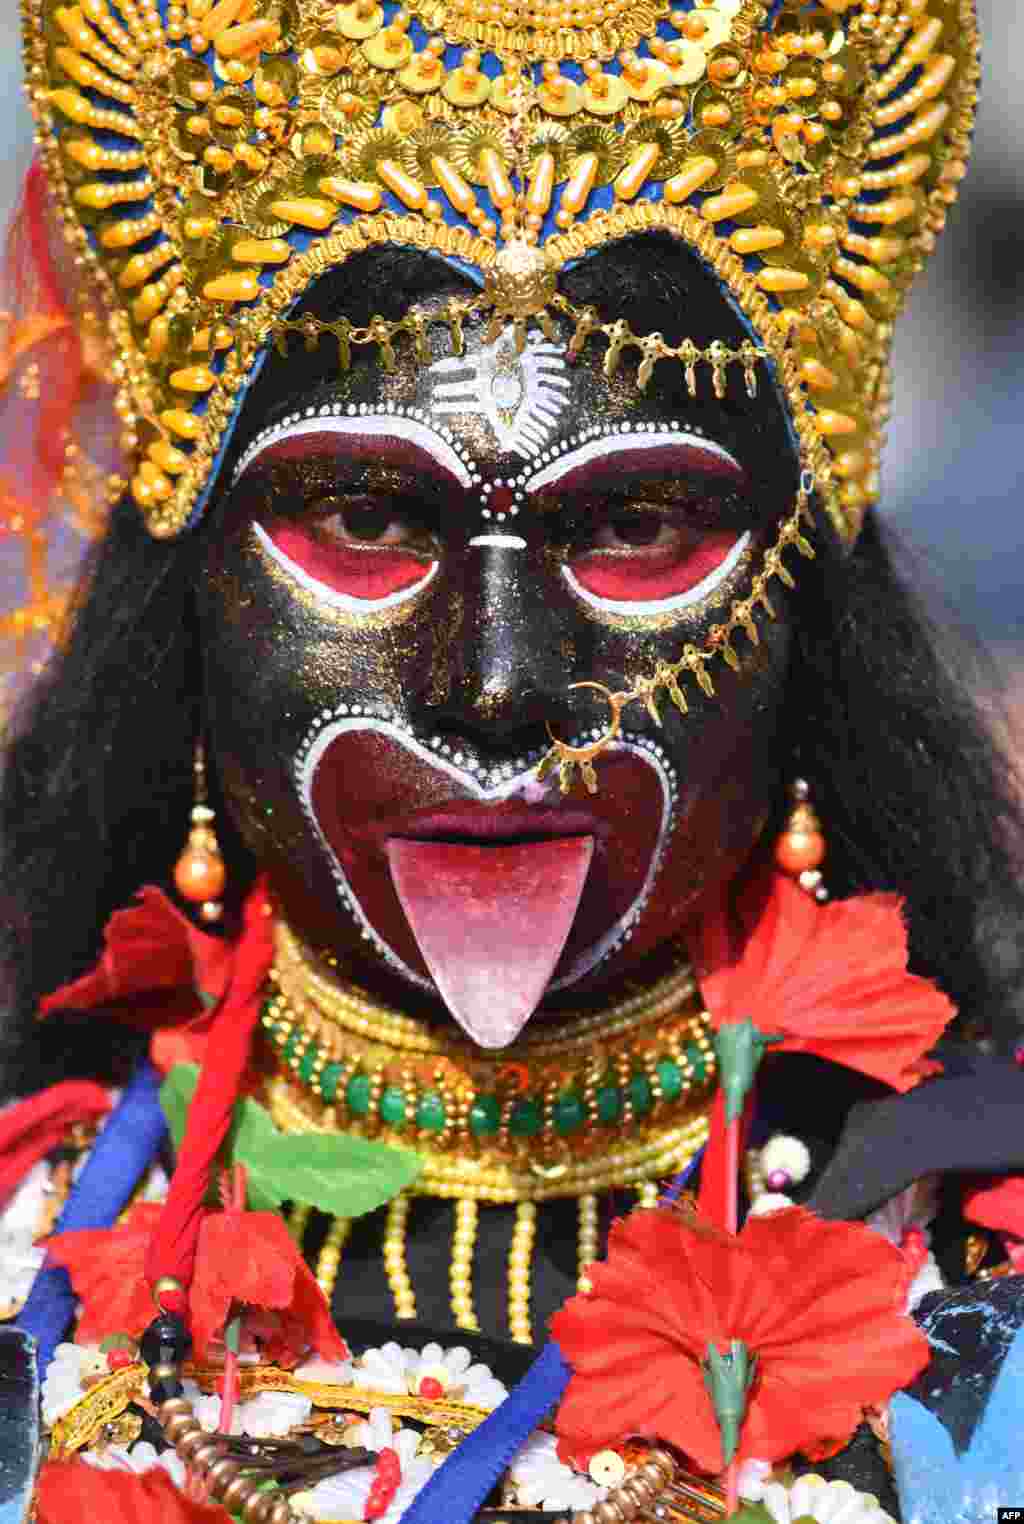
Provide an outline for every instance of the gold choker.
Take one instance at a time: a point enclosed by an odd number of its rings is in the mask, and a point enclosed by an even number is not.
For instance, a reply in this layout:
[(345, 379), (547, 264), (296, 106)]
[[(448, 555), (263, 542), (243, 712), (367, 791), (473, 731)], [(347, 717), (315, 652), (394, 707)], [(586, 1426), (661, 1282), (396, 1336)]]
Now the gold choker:
[(715, 1061), (695, 982), (681, 960), (665, 977), (608, 1007), (575, 1015), (560, 1025), (539, 1025), (514, 1045), (492, 1056), (435, 1025), (383, 1006), (319, 962), (282, 921), (276, 928), (276, 955), (261, 1021), (279, 1065), (268, 1084), (268, 1101), (276, 1123), (286, 1131), (347, 1131), (413, 1146), (426, 1162), (414, 1192), (466, 1201), (516, 1203), (580, 1195), (615, 1186), (639, 1185), (677, 1172), (705, 1141)]

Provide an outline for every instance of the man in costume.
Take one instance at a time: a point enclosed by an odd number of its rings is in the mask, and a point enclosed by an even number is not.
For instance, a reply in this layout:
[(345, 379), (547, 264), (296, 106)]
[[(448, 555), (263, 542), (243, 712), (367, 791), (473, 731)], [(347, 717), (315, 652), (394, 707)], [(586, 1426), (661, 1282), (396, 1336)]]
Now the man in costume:
[[(19, 1318), (39, 1344), (50, 1452), (36, 1495), (40, 1520), (77, 1516), (85, 1496), (114, 1516), (461, 1520), (494, 1506), (592, 1519), (861, 1518), (980, 1518), (1020, 1499), (994, 1459), (1018, 1360), (1013, 1276), (949, 1295), (942, 1285), (1016, 1265), (1019, 1074), (1012, 1061), (1019, 962), (1003, 931), (1020, 902), (1017, 815), (1000, 757), (933, 650), (887, 558), (874, 517), (893, 318), (943, 223), (967, 156), (978, 68), (968, 0), (720, 0), (668, 6), (204, 0), (33, 0), (25, 8), (26, 63), (43, 158), (26, 200), (25, 237), (45, 328), (14, 328), (8, 364), (60, 367), (61, 424), (12, 442), (12, 457), (43, 478), (76, 400), (82, 347), (58, 317), (63, 270), (47, 232), (68, 240), (82, 334), (107, 357), (124, 458), (105, 486), (113, 508), (63, 651), (14, 729), (4, 795), (4, 892), (15, 911), (10, 1092), (41, 1091), (4, 1119), (17, 1210), (86, 1153)], [(907, 1309), (928, 1292), (921, 1325), (957, 1358), (936, 1382), (928, 1344)], [(117, 1100), (71, 1077), (100, 1071), (127, 1084)], [(98, 1063), (97, 1020), (119, 1034)]]

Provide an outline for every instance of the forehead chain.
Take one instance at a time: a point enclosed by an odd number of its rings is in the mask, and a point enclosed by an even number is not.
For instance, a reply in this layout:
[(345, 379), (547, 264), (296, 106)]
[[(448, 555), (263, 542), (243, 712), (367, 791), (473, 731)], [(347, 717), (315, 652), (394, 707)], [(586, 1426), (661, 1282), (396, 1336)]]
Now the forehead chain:
[[(136, 0), (22, 0), (28, 86), (53, 199), (109, 349), (127, 458), (127, 484), (155, 536), (173, 536), (199, 520), (216, 485), (222, 457), (265, 346), (318, 279), (361, 253), (403, 246), (441, 254), (478, 272), (493, 321), (514, 329), (547, 319), (562, 271), (588, 253), (657, 230), (699, 255), (745, 320), (754, 346), (769, 352), (799, 431), (815, 436), (817, 479), (835, 473), (835, 529), (850, 541), (878, 492), (878, 457), (888, 405), (892, 322), (934, 244), (965, 168), (977, 90), (977, 33), (972, 0), (458, 0)], [(661, 354), (656, 338), (621, 329), (606, 341), (637, 348), (641, 381)], [(628, 325), (628, 313), (607, 311), (591, 323)]]

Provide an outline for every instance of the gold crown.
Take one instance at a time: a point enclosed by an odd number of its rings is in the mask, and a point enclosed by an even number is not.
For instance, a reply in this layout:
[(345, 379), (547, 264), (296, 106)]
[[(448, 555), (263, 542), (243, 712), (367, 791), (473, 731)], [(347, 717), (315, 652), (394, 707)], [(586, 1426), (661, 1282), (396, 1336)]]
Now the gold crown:
[[(773, 358), (800, 436), (804, 464), (835, 487), (827, 501), (837, 530), (851, 540), (877, 490), (877, 458), (889, 397), (888, 360), (894, 315), (934, 243), (964, 171), (977, 89), (977, 34), (972, 0), (684, 0), (497, 0), (347, 0), (78, 0), (23, 0), (28, 82), (52, 186), (69, 240), (92, 274), (109, 321), (125, 438), (135, 456), (131, 489), (154, 535), (173, 536), (201, 512), (256, 357), (313, 281), (357, 251), (389, 243), (432, 249), (477, 269), (486, 283), (472, 307), (491, 308), (492, 323), (526, 324), (553, 304), (558, 270), (586, 252), (643, 229), (667, 229), (710, 263), (747, 319), (756, 352)], [(352, 330), (353, 342), (417, 341), (418, 319)], [(620, 315), (585, 312), (582, 333), (608, 332)], [(644, 361), (671, 352), (692, 360), (692, 346), (656, 351), (625, 328)]]

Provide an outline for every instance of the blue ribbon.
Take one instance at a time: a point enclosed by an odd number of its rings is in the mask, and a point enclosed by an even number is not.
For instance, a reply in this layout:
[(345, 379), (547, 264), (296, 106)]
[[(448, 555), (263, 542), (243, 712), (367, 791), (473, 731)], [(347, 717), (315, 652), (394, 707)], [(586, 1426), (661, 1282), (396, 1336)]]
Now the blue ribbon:
[(436, 1471), (403, 1516), (404, 1524), (469, 1524), (519, 1449), (563, 1395), (572, 1373), (555, 1342), (549, 1341), (517, 1386), (492, 1414), (450, 1454)]
[[(155, 1157), (166, 1133), (166, 1123), (159, 1099), (161, 1076), (148, 1060), (141, 1061), (121, 1099), (105, 1123), (56, 1224), (54, 1233), (112, 1226)], [(15, 1325), (36, 1340), (39, 1372), (44, 1374), (75, 1313), (75, 1299), (67, 1271), (62, 1266), (43, 1264)]]
[(671, 1179), (660, 1199), (659, 1205), (667, 1205), (676, 1201), (697, 1170), (704, 1156), (706, 1145), (702, 1145), (694, 1156), (683, 1169)]

